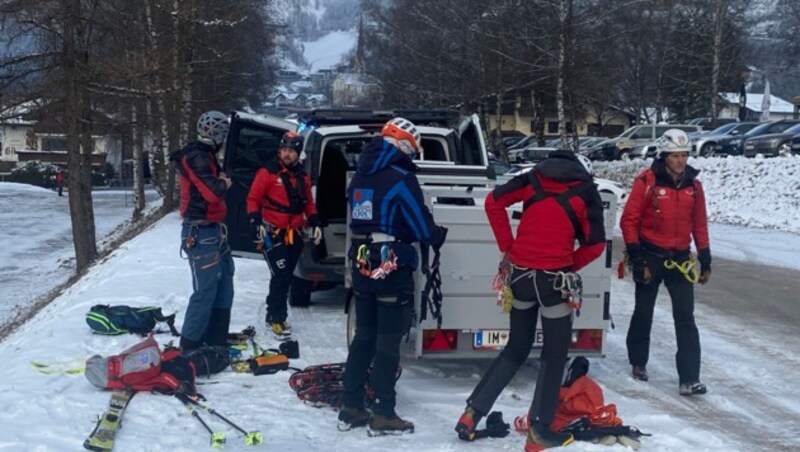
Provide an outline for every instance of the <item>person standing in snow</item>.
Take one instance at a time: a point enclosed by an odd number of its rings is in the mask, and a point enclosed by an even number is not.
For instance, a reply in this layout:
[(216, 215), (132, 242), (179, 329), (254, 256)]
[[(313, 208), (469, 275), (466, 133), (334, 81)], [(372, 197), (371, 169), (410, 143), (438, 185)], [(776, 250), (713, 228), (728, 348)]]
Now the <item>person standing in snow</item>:
[[(670, 129), (659, 139), (656, 159), (651, 166), (636, 178), (620, 221), (628, 261), (635, 284), (635, 306), (626, 339), (629, 360), (634, 378), (646, 382), (649, 377), (646, 367), (649, 356), (650, 335), (655, 303), (660, 285), (663, 281), (670, 295), (677, 340), (676, 362), (679, 378), (679, 393), (683, 395), (704, 394), (707, 387), (699, 381), (701, 351), (698, 331), (694, 317), (694, 282), (708, 283), (711, 273), (711, 259), (705, 200), (702, 184), (696, 178), (699, 171), (687, 164), (691, 145), (686, 133), (677, 129)], [(689, 248), (693, 237), (698, 251), (699, 277), (693, 270), (694, 263)]]
[(218, 111), (208, 111), (200, 116), (197, 124), (198, 140), (170, 154), (170, 160), (180, 173), (180, 211), (183, 219), (181, 235), (181, 249), (187, 254), (191, 270), (194, 291), (190, 298), (181, 332), (180, 347), (185, 351), (197, 348), (204, 344), (226, 346), (234, 292), (233, 283), (234, 265), (227, 239), (227, 230), (224, 223), (227, 209), (224, 197), (232, 182), (221, 170), (216, 155), (225, 139), (229, 129), (229, 117)]
[(267, 163), (265, 167), (258, 170), (247, 198), (247, 210), (253, 238), (264, 255), (271, 275), (268, 294), (266, 298), (267, 311), (265, 322), (278, 339), (289, 339), (291, 328), (288, 319), (287, 297), (294, 277), (293, 273), (303, 248), (301, 227), (312, 226), (314, 243), (318, 245), (323, 237), (308, 175), (299, 161), (303, 146), (303, 137), (290, 130), (281, 137), (277, 156)]
[(59, 196), (63, 196), (63, 189), (65, 181), (64, 173), (63, 170), (58, 169), (55, 175), (55, 179), (58, 195)]
[[(526, 450), (538, 450), (543, 447), (555, 447), (572, 443), (573, 435), (551, 431), (550, 425), (554, 419), (572, 331), (572, 308), (562, 288), (579, 278), (575, 273), (599, 257), (605, 249), (605, 236), (602, 201), (593, 180), (593, 167), (588, 159), (571, 151), (554, 151), (529, 172), (517, 176), (488, 194), (485, 201), (485, 209), (500, 250), (500, 267), (510, 267), (509, 285), (513, 295), (508, 343), (484, 375), (468, 399), (468, 404), (455, 429), (461, 439), (469, 441), (474, 440), (476, 426), (482, 417), (487, 415), (499, 395), (529, 355), (535, 338), (537, 315), (541, 315), (543, 338), (541, 364), (529, 413), (530, 425), (527, 436)], [(523, 213), (514, 238), (506, 209), (519, 202), (523, 202)], [(581, 245), (575, 250), (576, 238)]]
[[(413, 274), (420, 261), (413, 243), (420, 242), (438, 249), (445, 242), (447, 229), (436, 225), (425, 203), (416, 175), (417, 167), (412, 160), (422, 152), (420, 134), (415, 125), (404, 118), (394, 118), (383, 126), (380, 137), (373, 138), (360, 154), (357, 169), (347, 191), (351, 219), (349, 227), (354, 237), (349, 250), (357, 321), (355, 336), (350, 346), (345, 370), (342, 408), (339, 414), (339, 429), (345, 431), (357, 427), (368, 426), (371, 435), (394, 434), (413, 432), (414, 424), (399, 417), (395, 412), (396, 398), (395, 387), (401, 338), (410, 329), (415, 288)], [(370, 363), (373, 363), (372, 381), (376, 396), (371, 415), (364, 407), (364, 390)], [(403, 212), (396, 215), (385, 215), (381, 212)]]

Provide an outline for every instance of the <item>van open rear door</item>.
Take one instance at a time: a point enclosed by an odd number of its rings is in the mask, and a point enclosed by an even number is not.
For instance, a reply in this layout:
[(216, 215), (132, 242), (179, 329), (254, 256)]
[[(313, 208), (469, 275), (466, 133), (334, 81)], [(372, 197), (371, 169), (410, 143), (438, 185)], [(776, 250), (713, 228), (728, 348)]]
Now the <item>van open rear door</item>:
[(295, 124), (275, 117), (237, 112), (232, 112), (231, 117), (231, 125), (225, 148), (223, 168), (232, 181), (232, 185), (226, 194), (227, 214), (225, 221), (228, 231), (228, 240), (234, 256), (241, 257), (262, 258), (260, 253), (256, 250), (250, 232), (246, 208), (246, 200), (257, 170), (261, 168), (271, 159), (275, 157), (281, 137), (285, 132), (296, 128)]

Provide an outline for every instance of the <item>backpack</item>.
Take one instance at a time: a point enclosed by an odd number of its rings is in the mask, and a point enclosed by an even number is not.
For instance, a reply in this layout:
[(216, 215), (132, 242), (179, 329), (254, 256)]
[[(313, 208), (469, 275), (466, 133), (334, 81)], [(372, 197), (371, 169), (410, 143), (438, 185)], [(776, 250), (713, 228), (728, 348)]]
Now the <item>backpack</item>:
[(143, 336), (151, 332), (162, 332), (154, 330), (157, 322), (166, 322), (172, 335), (180, 336), (174, 325), (175, 314), (164, 316), (159, 307), (139, 307), (99, 305), (94, 305), (86, 315), (86, 321), (93, 333), (105, 335), (118, 335), (128, 333), (138, 334)]
[(221, 372), (231, 365), (232, 360), (229, 351), (228, 347), (222, 346), (216, 346), (204, 345), (199, 348), (183, 352), (183, 356), (190, 361), (193, 365), (197, 375), (209, 377), (213, 374)]
[(91, 384), (101, 389), (131, 389), (137, 391), (154, 391), (170, 393), (177, 392), (186, 392), (194, 395), (195, 367), (189, 359), (181, 355), (180, 350), (171, 348), (162, 352), (151, 333), (145, 340), (125, 350), (119, 354), (106, 357), (95, 355), (87, 359), (85, 366), (85, 376)]

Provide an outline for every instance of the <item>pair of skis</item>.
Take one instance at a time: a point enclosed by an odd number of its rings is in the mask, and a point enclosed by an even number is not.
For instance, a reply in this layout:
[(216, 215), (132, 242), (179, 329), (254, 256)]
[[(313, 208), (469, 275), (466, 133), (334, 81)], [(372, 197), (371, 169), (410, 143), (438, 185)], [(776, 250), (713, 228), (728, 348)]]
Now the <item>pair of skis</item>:
[[(118, 390), (112, 392), (108, 408), (100, 419), (92, 432), (83, 444), (85, 449), (102, 452), (113, 450), (116, 432), (120, 429), (123, 414), (128, 404), (135, 394), (134, 390)], [(218, 418), (244, 435), (245, 444), (249, 446), (255, 446), (263, 443), (264, 439), (262, 434), (258, 431), (248, 432), (232, 422), (212, 408), (205, 405), (185, 394), (174, 394), (210, 434), (210, 443), (212, 447), (222, 448), (227, 440), (224, 432), (214, 432), (197, 411), (204, 411)]]

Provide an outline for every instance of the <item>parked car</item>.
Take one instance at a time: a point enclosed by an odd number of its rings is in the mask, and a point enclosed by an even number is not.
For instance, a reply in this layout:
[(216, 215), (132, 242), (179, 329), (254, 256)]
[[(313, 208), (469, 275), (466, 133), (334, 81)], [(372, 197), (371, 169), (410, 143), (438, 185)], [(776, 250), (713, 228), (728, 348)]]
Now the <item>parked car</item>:
[(748, 139), (768, 134), (781, 133), (793, 126), (800, 124), (800, 120), (787, 119), (759, 124), (744, 134), (733, 136), (728, 138), (720, 139), (717, 143), (715, 149), (715, 154), (736, 156), (743, 155), (744, 148), (743, 144)]
[[(720, 140), (743, 134), (760, 124), (755, 122), (745, 122), (741, 123), (737, 122), (721, 126), (712, 131), (699, 132), (689, 134), (692, 146), (690, 155), (694, 157), (707, 157), (716, 155), (716, 143)], [(646, 146), (647, 151), (646, 155), (648, 158), (655, 157), (657, 150), (657, 142), (653, 142)]]
[(701, 126), (680, 124), (645, 124), (631, 127), (627, 130), (617, 137), (609, 139), (597, 145), (604, 149), (603, 155), (609, 152), (615, 153), (614, 159), (643, 158), (647, 155), (645, 146), (660, 138), (666, 130), (676, 128), (684, 131), (688, 133), (701, 131)]
[(713, 130), (720, 127), (720, 126), (738, 122), (738, 118), (718, 118), (715, 120), (709, 117), (698, 117), (700, 118), (695, 118), (689, 121), (688, 124), (701, 126), (702, 130)]
[(532, 144), (536, 143), (536, 134), (531, 134), (525, 137), (514, 144), (506, 148), (507, 153), (513, 150), (521, 149)]
[(299, 125), (269, 116), (234, 112), (231, 116), (231, 125), (225, 149), (224, 170), (232, 179), (233, 184), (226, 194), (228, 238), (234, 256), (263, 259), (252, 241), (246, 211), (246, 199), (257, 170), (276, 152), (281, 136), (285, 131), (297, 129), (304, 137), (303, 164), (309, 175), (320, 219), (324, 225), (322, 246), (315, 247), (311, 241), (307, 242), (295, 272), (296, 278), (289, 293), (289, 303), (294, 306), (309, 305), (312, 290), (327, 289), (344, 282), (344, 267), (346, 248), (346, 222), (347, 206), (345, 196), (347, 172), (355, 170), (360, 152), (365, 144), (379, 133), (384, 123), (393, 117), (401, 116), (414, 122), (421, 135), (424, 152), (418, 162), (421, 174), (436, 174), (445, 179), (454, 173), (468, 173), (490, 178), (495, 177), (488, 168), (488, 155), (477, 115), (461, 119), (455, 128), (440, 125), (450, 123), (457, 119), (451, 112), (442, 110), (344, 110), (313, 110), (300, 118)]
[(754, 157), (759, 154), (768, 157), (776, 157), (782, 155), (787, 156), (792, 154), (792, 139), (800, 133), (800, 123), (787, 129), (780, 133), (770, 133), (750, 138), (745, 141), (743, 145), (743, 155), (746, 157)]
[[(618, 182), (606, 179), (598, 178), (594, 179), (598, 187), (598, 191), (602, 193), (606, 192), (614, 195), (617, 200), (617, 207), (619, 208), (627, 199), (629, 191), (624, 185)], [(505, 173), (505, 176), (513, 177), (531, 170), (536, 165), (533, 163), (511, 164), (511, 169)]]
[(534, 144), (527, 147), (509, 152), (508, 157), (510, 163), (536, 163), (546, 158), (552, 152), (558, 150), (558, 148), (552, 147), (540, 147)]

